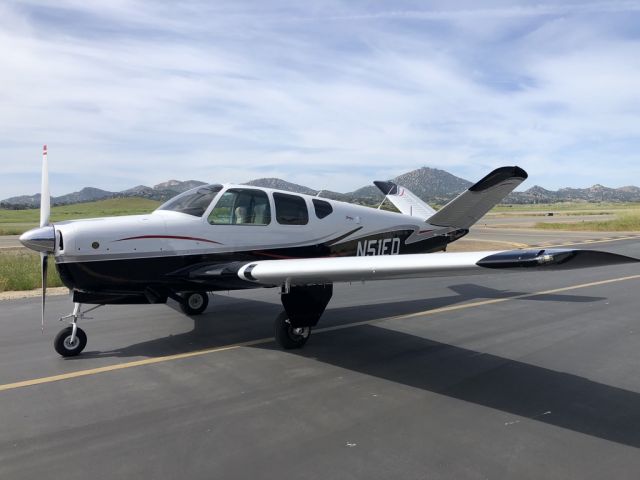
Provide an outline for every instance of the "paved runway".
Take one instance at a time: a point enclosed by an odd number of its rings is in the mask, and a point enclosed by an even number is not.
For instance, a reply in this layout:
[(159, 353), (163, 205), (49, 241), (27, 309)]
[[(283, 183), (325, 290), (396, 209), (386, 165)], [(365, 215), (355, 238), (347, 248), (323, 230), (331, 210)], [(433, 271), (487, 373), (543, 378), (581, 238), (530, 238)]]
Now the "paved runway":
[(524, 214), (514, 213), (510, 214), (498, 213), (490, 213), (486, 215), (477, 222), (477, 227), (485, 227), (483, 226), (507, 228), (511, 227), (520, 228), (532, 228), (538, 223), (567, 223), (598, 222), (611, 220), (616, 218), (616, 214), (604, 214), (582, 215), (575, 214), (569, 215), (560, 213), (552, 216), (548, 216), (542, 212), (532, 212), (529, 214)]
[[(165, 306), (104, 307), (82, 325), (90, 338), (85, 354), (75, 359), (59, 359), (50, 344), (60, 325), (50, 320), (43, 338), (39, 330), (39, 303), (35, 298), (1, 303), (0, 314), (0, 479), (64, 478), (249, 478), (378, 479), (401, 478), (511, 479), (516, 478), (636, 479), (640, 477), (640, 264), (556, 273), (535, 272), (339, 285), (319, 328), (301, 352), (281, 352), (271, 341), (271, 321), (281, 309), (274, 289), (215, 295), (207, 314), (192, 320)], [(640, 241), (601, 243), (598, 248), (640, 257)], [(71, 310), (67, 297), (52, 297), (47, 316), (52, 319)]]
[(23, 246), (19, 241), (19, 235), (4, 235), (0, 237), (0, 249), (7, 248), (19, 248)]
[(543, 230), (512, 228), (497, 228), (473, 227), (468, 235), (463, 238), (465, 240), (482, 240), (490, 242), (510, 242), (522, 247), (529, 246), (567, 246), (582, 245), (583, 247), (594, 243), (599, 244), (603, 243), (608, 243), (612, 240), (630, 239), (635, 240), (640, 240), (640, 232), (602, 232), (574, 231), (570, 232), (564, 231)]

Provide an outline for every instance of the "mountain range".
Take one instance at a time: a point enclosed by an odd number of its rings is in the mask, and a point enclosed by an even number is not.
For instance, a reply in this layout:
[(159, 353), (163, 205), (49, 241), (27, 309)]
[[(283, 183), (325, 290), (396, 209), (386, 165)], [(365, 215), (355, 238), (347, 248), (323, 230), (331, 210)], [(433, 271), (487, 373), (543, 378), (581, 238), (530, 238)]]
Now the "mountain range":
[[(640, 187), (628, 186), (614, 189), (597, 184), (588, 188), (561, 188), (555, 192), (536, 185), (522, 192), (514, 192), (505, 199), (504, 203), (545, 203), (569, 201), (600, 202), (623, 202), (640, 201)], [(473, 183), (442, 170), (425, 167), (396, 176), (392, 181), (407, 188), (424, 200), (432, 204), (444, 204), (472, 185)], [(139, 197), (163, 201), (189, 189), (206, 184), (195, 180), (182, 181), (170, 180), (151, 187), (140, 185), (118, 192), (113, 192), (91, 187), (85, 187), (79, 191), (52, 198), (52, 205), (64, 205), (101, 200), (110, 198)], [(383, 196), (375, 186), (365, 186), (349, 193), (342, 193), (325, 190), (320, 191), (277, 178), (261, 178), (245, 183), (249, 185), (265, 187), (312, 195), (318, 195), (327, 198), (368, 205), (375, 205), (382, 201)], [(0, 208), (11, 209), (38, 208), (40, 201), (40, 194), (13, 197), (0, 201)]]

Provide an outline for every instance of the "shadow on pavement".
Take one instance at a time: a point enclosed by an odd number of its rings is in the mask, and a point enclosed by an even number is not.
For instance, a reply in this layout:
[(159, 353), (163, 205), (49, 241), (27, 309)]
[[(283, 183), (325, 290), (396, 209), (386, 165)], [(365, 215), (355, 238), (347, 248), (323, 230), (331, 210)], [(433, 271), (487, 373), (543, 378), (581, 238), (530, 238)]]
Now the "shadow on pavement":
[[(347, 330), (325, 333), (330, 339), (310, 344), (307, 348), (292, 353), (331, 365), (501, 411), (610, 441), (640, 448), (640, 394), (635, 392), (600, 383), (578, 376), (489, 354), (483, 353), (372, 325), (360, 325)], [(264, 344), (258, 348), (276, 348)], [(516, 423), (526, 420), (513, 419)]]
[[(80, 357), (71, 357), (66, 361), (80, 361), (87, 358), (116, 357), (152, 357), (176, 354), (240, 343), (273, 336), (272, 320), (283, 310), (279, 304), (254, 300), (217, 296), (208, 311), (202, 315), (190, 318), (185, 316), (185, 321), (192, 321), (194, 326), (192, 331), (146, 341), (105, 352), (85, 351)], [(502, 291), (472, 284), (463, 284), (449, 287), (457, 294), (445, 296), (407, 301), (398, 301), (346, 307), (331, 308), (331, 304), (319, 324), (318, 328), (385, 319), (391, 317), (417, 313), (424, 311), (460, 304), (466, 301), (484, 299), (507, 298), (525, 294), (521, 292)], [(594, 302), (606, 299), (603, 297), (569, 295), (537, 295), (523, 300), (566, 302)]]

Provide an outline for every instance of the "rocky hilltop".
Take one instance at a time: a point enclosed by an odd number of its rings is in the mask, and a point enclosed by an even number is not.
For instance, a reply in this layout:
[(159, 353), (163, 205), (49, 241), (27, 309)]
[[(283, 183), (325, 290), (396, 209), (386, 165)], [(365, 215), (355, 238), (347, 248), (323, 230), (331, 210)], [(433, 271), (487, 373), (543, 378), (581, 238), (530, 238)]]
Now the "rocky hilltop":
[[(449, 200), (470, 187), (473, 183), (453, 175), (445, 171), (426, 167), (408, 172), (391, 179), (394, 183), (407, 188), (424, 200), (432, 203), (436, 203), (440, 204)], [(383, 196), (379, 189), (373, 185), (361, 188), (349, 194), (353, 200), (362, 203), (382, 202)]]

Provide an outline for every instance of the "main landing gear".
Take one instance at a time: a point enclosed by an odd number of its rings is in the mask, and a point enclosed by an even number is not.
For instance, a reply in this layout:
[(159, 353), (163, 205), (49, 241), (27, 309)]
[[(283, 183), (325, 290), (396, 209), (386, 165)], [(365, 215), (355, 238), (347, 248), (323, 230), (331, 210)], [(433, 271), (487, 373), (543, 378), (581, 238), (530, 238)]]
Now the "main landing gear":
[(80, 303), (74, 303), (74, 308), (72, 313), (60, 318), (59, 321), (71, 318), (71, 325), (61, 330), (56, 336), (54, 340), (54, 347), (57, 353), (64, 357), (69, 357), (76, 356), (82, 352), (87, 343), (87, 335), (77, 324), (78, 320), (86, 318), (85, 314), (104, 305), (98, 305), (82, 312)]
[(332, 296), (333, 288), (332, 284), (299, 287), (286, 285), (281, 288), (281, 300), (285, 310), (279, 314), (274, 323), (274, 336), (277, 343), (284, 349), (294, 349), (303, 347), (309, 339), (312, 327), (316, 326), (319, 320)]
[(204, 312), (208, 306), (209, 300), (208, 294), (205, 292), (187, 292), (181, 294), (182, 300), (179, 304), (182, 311), (188, 316), (198, 315)]
[(302, 348), (309, 338), (311, 333), (311, 327), (295, 327), (294, 328), (285, 310), (279, 314), (274, 323), (274, 335), (278, 344), (285, 349)]

